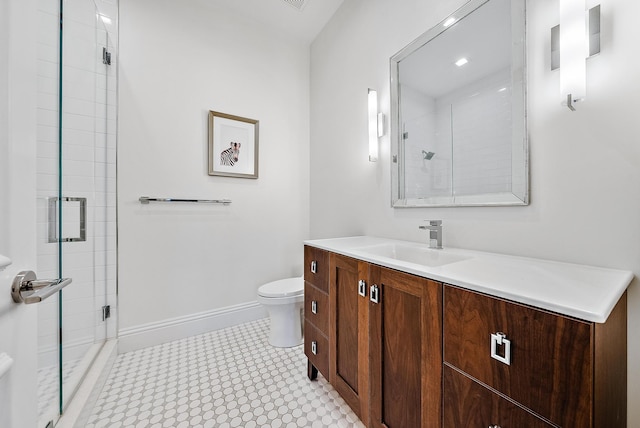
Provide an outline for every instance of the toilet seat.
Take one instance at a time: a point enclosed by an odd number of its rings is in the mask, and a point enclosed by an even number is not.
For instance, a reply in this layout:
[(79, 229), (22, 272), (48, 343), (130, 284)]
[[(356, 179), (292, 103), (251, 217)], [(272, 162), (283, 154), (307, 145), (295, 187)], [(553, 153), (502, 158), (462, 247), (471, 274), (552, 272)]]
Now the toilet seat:
[(290, 278), (278, 280), (265, 284), (258, 288), (258, 296), (265, 298), (282, 298), (287, 297), (300, 296), (304, 294), (304, 280), (301, 276), (297, 278)]

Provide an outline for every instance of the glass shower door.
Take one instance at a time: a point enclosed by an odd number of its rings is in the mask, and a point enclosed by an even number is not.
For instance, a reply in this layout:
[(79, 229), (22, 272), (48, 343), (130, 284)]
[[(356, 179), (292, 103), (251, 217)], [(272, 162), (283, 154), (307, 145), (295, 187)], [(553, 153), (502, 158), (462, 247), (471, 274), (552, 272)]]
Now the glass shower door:
[(38, 428), (43, 428), (56, 421), (67, 406), (109, 334), (109, 317), (108, 294), (115, 291), (115, 76), (110, 58), (115, 58), (113, 46), (104, 23), (106, 17), (98, 11), (93, 0), (40, 0), (39, 5), (40, 32), (39, 36), (38, 117), (38, 270), (41, 277), (69, 277), (74, 281), (57, 295), (39, 304), (39, 335), (38, 342), (39, 364)]
[[(60, 247), (57, 241), (58, 229), (55, 221), (50, 224), (49, 219), (60, 218), (58, 199), (61, 193), (60, 134), (60, 88), (61, 84), (60, 67), (60, 36), (59, 27), (60, 5), (57, 0), (43, 0), (38, 3), (38, 20), (39, 26), (37, 55), (38, 63), (37, 71), (38, 75), (37, 158), (37, 273), (42, 278), (59, 278), (61, 259)], [(38, 363), (38, 387), (37, 392), (38, 428), (46, 427), (49, 421), (56, 422), (60, 413), (62, 367), (60, 363), (59, 320), (60, 302), (59, 293), (38, 304), (38, 337), (37, 341)], [(53, 234), (54, 239), (51, 243), (49, 233)]]

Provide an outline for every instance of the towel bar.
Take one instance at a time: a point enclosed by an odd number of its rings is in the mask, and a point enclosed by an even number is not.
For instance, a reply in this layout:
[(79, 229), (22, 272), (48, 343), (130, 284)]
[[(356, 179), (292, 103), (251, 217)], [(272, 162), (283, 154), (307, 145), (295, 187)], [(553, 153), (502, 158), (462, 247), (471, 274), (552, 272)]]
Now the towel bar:
[(189, 199), (167, 198), (153, 198), (146, 196), (141, 196), (139, 199), (140, 203), (144, 204), (148, 204), (151, 202), (175, 202), (198, 203), (202, 203), (217, 204), (228, 205), (232, 203), (232, 201), (228, 199), (213, 200), (199, 199)]

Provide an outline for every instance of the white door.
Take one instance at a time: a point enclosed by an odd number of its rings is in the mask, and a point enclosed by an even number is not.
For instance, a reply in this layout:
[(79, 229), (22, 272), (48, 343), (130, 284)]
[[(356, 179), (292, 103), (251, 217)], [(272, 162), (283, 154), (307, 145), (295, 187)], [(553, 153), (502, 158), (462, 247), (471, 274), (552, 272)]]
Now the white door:
[(36, 88), (36, 41), (37, 29), (35, 0), (0, 0), (0, 95), (0, 254), (12, 259), (12, 264), (0, 273), (0, 354), (4, 353), (14, 361), (11, 367), (0, 380), (0, 426), (4, 428), (35, 428), (37, 423), (36, 399), (37, 365), (37, 305), (14, 304), (10, 294), (11, 281), (20, 270), (36, 270)]

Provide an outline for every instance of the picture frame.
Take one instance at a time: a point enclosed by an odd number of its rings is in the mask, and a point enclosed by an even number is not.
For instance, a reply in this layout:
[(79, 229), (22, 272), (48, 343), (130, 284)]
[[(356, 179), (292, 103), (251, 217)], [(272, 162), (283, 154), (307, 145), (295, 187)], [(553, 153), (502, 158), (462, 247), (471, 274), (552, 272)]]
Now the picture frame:
[(214, 111), (209, 111), (208, 172), (212, 176), (217, 176), (258, 179), (259, 155), (259, 121), (252, 119), (236, 116)]

